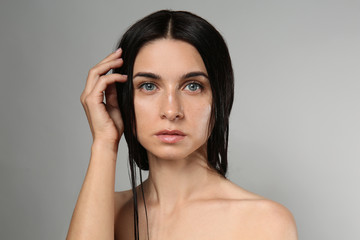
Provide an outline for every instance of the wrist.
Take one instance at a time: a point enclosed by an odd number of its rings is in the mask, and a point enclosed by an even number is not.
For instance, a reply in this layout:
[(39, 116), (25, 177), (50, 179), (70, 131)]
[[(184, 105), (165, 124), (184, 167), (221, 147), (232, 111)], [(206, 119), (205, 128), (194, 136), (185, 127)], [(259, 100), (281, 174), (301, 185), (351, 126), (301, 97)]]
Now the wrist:
[(92, 151), (110, 151), (116, 153), (117, 153), (118, 149), (118, 146), (119, 142), (117, 141), (109, 141), (97, 139), (93, 141), (91, 148)]

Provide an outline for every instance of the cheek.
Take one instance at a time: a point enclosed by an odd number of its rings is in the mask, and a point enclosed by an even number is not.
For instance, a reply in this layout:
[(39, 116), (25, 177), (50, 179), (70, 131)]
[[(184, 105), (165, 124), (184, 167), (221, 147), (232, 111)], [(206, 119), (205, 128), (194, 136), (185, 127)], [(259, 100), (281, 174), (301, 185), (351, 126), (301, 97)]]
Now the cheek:
[(197, 125), (193, 127), (199, 130), (198, 132), (203, 134), (210, 135), (207, 133), (210, 121), (211, 113), (211, 104), (207, 103), (196, 107), (192, 109), (192, 112), (190, 116), (192, 115), (194, 117), (189, 117), (191, 118), (191, 122), (195, 125), (195, 124)]
[(138, 131), (138, 134), (142, 132), (147, 129), (147, 127), (151, 122), (151, 116), (154, 115), (154, 111), (155, 109), (150, 107), (149, 105), (149, 101), (144, 101), (140, 99), (136, 99), (135, 97), (134, 101), (135, 115), (136, 122), (136, 126)]

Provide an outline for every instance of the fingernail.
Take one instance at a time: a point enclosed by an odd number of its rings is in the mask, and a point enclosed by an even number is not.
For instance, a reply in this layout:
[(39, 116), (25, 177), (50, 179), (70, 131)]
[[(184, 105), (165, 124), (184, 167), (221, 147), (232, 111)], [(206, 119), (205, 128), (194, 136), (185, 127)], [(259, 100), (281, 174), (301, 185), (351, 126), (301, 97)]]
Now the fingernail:
[(122, 49), (120, 48), (116, 50), (116, 53), (118, 53), (122, 51)]

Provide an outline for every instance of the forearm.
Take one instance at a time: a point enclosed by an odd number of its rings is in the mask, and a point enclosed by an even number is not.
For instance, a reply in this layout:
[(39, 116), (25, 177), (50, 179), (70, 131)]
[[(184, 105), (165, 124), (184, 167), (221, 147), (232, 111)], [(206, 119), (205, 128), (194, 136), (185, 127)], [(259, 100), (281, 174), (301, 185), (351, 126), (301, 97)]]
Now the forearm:
[(73, 213), (67, 237), (67, 240), (77, 239), (75, 240), (84, 239), (88, 240), (95, 239), (114, 239), (114, 201), (115, 179), (115, 175), (117, 151), (117, 146), (115, 147), (102, 143), (93, 143), (91, 150), (91, 156), (87, 172)]

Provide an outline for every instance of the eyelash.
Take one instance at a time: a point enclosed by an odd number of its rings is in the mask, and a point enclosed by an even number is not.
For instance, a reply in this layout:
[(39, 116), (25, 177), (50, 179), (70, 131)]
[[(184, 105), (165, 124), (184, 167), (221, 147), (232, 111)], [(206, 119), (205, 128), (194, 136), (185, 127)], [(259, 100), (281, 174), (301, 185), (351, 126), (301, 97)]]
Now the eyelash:
[(156, 87), (157, 86), (153, 83), (149, 82), (145, 82), (141, 84), (140, 84), (138, 88), (141, 89), (143, 89), (148, 92), (152, 91), (150, 90), (146, 90), (144, 87), (149, 84), (151, 84), (151, 85)]
[(198, 87), (197, 90), (193, 91), (190, 92), (196, 92), (198, 90), (202, 91), (204, 87), (200, 83), (193, 81), (191, 83), (190, 81), (187, 85), (186, 83), (185, 89), (186, 88), (192, 84), (194, 84)]
[[(139, 85), (138, 89), (142, 89), (146, 91), (147, 92), (150, 92), (154, 90), (146, 90), (145, 87), (147, 85), (151, 84), (152, 87), (156, 87), (156, 84), (155, 84), (151, 82), (144, 82)], [(192, 81), (188, 83), (185, 86), (185, 88), (192, 84), (193, 84), (197, 85), (198, 89), (194, 91), (189, 91), (191, 92), (195, 92), (200, 89), (201, 92), (204, 88), (205, 87), (201, 84), (195, 81)]]

